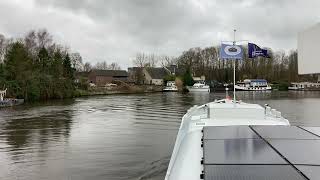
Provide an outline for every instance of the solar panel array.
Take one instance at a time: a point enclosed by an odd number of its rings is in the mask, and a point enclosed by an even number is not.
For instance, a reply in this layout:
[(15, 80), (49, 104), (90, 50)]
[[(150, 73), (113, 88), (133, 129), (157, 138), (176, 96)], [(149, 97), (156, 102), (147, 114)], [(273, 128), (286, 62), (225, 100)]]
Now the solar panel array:
[(202, 177), (206, 180), (303, 180), (308, 179), (313, 180), (320, 179), (320, 127), (275, 126), (212, 126), (203, 128), (203, 157), (204, 173)]

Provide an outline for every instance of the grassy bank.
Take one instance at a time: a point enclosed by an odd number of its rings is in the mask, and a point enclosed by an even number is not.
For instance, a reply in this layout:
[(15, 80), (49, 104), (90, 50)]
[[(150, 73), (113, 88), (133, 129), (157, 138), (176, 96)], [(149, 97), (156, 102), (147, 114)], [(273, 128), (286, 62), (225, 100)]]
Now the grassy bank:
[(74, 93), (74, 97), (88, 96), (101, 95), (120, 94), (132, 94), (145, 93), (158, 92), (162, 92), (163, 86), (147, 85), (132, 85), (130, 86), (123, 87), (125, 86), (123, 86), (111, 88), (101, 87), (94, 87), (87, 89), (89, 90), (76, 89)]

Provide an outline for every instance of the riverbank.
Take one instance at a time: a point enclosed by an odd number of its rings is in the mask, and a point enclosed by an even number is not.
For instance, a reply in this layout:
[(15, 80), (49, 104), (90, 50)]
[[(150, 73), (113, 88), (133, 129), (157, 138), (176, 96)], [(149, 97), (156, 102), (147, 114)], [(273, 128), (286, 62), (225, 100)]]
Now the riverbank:
[(92, 87), (87, 90), (77, 89), (76, 88), (74, 97), (91, 96), (100, 95), (104, 95), (123, 94), (134, 94), (145, 93), (162, 92), (163, 90), (163, 86), (149, 85), (132, 85), (128, 86), (122, 86), (107, 88), (109, 87)]

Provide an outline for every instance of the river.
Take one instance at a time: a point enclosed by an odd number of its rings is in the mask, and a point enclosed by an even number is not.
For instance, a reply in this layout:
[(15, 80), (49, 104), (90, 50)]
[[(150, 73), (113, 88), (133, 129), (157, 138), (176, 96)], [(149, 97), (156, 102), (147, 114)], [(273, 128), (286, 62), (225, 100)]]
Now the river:
[[(164, 93), (155, 93), (151, 94), (99, 96), (58, 101), (52, 101), (45, 103), (28, 104), (11, 108), (0, 109), (0, 180), (20, 179), (25, 180), (63, 180), (68, 179), (83, 180), (87, 179), (96, 180), (128, 180), (148, 179), (163, 180), (165, 174), (181, 119), (181, 118), (192, 105), (198, 105), (224, 97), (226, 93), (194, 94)], [(320, 105), (320, 92), (286, 92), (275, 91), (271, 92), (237, 92), (237, 98), (247, 102), (257, 103), (262, 105), (267, 104), (281, 111), (283, 115), (290, 120), (291, 124), (296, 125), (320, 126), (320, 120), (317, 116)]]

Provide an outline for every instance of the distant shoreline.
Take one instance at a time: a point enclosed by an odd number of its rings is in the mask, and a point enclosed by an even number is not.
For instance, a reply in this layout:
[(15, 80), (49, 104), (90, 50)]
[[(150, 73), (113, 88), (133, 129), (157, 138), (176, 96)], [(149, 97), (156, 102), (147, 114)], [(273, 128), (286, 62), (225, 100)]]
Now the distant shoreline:
[(122, 87), (118, 87), (110, 89), (103, 87), (97, 87), (91, 88), (87, 90), (76, 89), (75, 91), (75, 95), (74, 97), (93, 96), (100, 95), (104, 95), (123, 94), (138, 94), (145, 93), (162, 92), (163, 90), (163, 86), (149, 85), (131, 85), (133, 86)]

